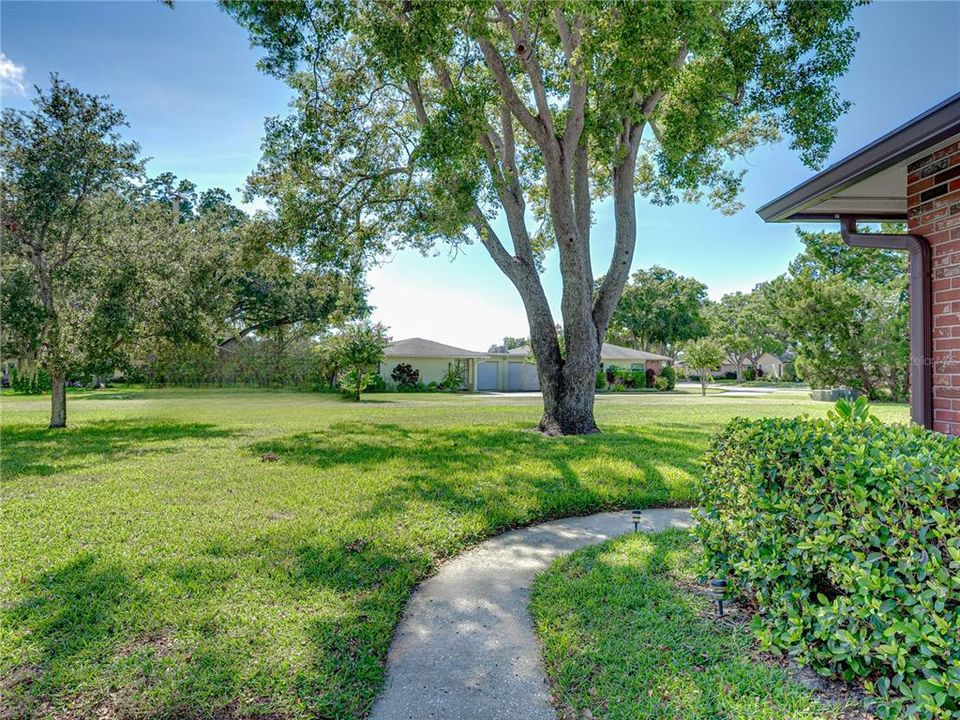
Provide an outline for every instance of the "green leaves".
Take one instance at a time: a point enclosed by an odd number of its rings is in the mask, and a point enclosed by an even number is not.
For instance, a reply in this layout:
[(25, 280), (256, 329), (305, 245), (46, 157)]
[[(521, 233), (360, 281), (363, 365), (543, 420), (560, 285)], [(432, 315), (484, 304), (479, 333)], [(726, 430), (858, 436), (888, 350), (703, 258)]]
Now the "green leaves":
[(798, 419), (734, 420), (715, 438), (706, 459), (696, 531), (704, 551), (704, 572), (731, 578), (758, 601), (760, 612), (754, 621), (761, 643), (784, 650), (823, 673), (864, 680), (864, 686), (878, 697), (880, 717), (950, 718), (960, 713), (960, 508), (956, 500), (960, 478), (960, 442), (915, 426), (881, 424), (871, 419), (866, 401), (842, 406), (827, 420)]

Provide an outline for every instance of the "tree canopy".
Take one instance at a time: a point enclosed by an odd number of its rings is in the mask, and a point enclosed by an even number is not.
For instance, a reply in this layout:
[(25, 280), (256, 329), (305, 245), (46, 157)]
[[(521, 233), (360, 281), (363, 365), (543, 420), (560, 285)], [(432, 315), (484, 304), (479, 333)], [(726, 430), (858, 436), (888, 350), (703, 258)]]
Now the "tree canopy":
[(909, 311), (906, 254), (889, 251), (846, 247), (838, 233), (799, 231), (805, 250), (791, 263), (788, 275), (772, 283), (785, 328), (796, 347), (798, 369), (809, 382), (820, 387), (848, 386), (861, 390), (872, 398), (887, 397), (902, 399), (907, 393), (909, 366)]
[(626, 285), (611, 319), (608, 337), (611, 341), (649, 351), (655, 345), (660, 351), (671, 352), (680, 343), (706, 335), (710, 330), (702, 312), (707, 299), (707, 286), (696, 279), (677, 275), (674, 271), (655, 265), (648, 269), (637, 270)]
[[(635, 193), (642, 192), (660, 204), (702, 198), (721, 210), (735, 211), (743, 174), (727, 161), (785, 133), (805, 163), (822, 162), (833, 140), (835, 121), (846, 108), (832, 84), (849, 62), (857, 33), (848, 25), (852, 4), (847, 2), (526, 2), (498, 0), (451, 3), (398, 0), (291, 2), (223, 0), (222, 4), (266, 52), (260, 67), (288, 82), (297, 93), (291, 116), (269, 120), (262, 160), (249, 189), (270, 199), (282, 223), (299, 229), (314, 252), (372, 259), (391, 245), (426, 249), (441, 241), (458, 245), (478, 240), (517, 289), (526, 310), (544, 398), (543, 432), (564, 433), (594, 432), (593, 395), (599, 348), (631, 267), (636, 239)], [(595, 293), (590, 247), (593, 201), (613, 197), (615, 224), (611, 261)], [(563, 280), (562, 302), (563, 348), (538, 274), (554, 248)], [(493, 226), (494, 216), (505, 218), (509, 242)]]

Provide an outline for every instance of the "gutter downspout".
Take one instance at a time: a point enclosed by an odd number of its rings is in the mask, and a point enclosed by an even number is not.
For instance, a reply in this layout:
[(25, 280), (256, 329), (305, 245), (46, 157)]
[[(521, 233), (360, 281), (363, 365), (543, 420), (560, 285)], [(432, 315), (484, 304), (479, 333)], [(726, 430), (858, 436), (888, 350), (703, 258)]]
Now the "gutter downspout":
[(905, 234), (863, 234), (857, 232), (857, 217), (841, 216), (841, 236), (848, 246), (855, 247), (900, 250), (909, 252), (910, 344), (910, 356), (911, 412), (913, 421), (929, 429), (933, 429), (932, 318), (931, 249), (928, 241), (924, 236)]

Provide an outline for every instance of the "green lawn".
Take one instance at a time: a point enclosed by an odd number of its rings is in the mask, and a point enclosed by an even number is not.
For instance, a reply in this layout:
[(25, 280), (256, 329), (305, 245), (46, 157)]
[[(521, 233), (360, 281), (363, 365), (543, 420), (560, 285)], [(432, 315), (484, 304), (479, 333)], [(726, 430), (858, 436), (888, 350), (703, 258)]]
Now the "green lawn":
[(837, 709), (823, 706), (805, 688), (789, 681), (782, 670), (756, 659), (751, 632), (742, 626), (730, 627), (715, 622), (716, 608), (706, 596), (693, 592), (695, 558), (692, 540), (686, 532), (669, 531), (655, 535), (631, 534), (602, 545), (587, 548), (557, 562), (535, 582), (532, 607), (561, 718), (593, 717), (599, 720), (823, 720), (837, 718)]
[[(0, 717), (294, 717), (349, 718), (365, 715), (383, 679), (383, 663), (394, 626), (412, 586), (443, 558), (500, 529), (549, 517), (636, 505), (689, 505), (698, 461), (710, 433), (734, 415), (823, 414), (828, 407), (785, 392), (757, 399), (662, 393), (599, 398), (597, 419), (606, 432), (594, 437), (549, 439), (528, 431), (539, 418), (539, 399), (435, 395), (380, 395), (356, 405), (331, 396), (280, 392), (133, 390), (71, 394), (68, 404), (70, 430), (47, 432), (48, 398), (0, 397), (2, 416), (2, 553), (0, 645)], [(907, 419), (906, 406), (883, 406), (877, 411), (884, 419)]]

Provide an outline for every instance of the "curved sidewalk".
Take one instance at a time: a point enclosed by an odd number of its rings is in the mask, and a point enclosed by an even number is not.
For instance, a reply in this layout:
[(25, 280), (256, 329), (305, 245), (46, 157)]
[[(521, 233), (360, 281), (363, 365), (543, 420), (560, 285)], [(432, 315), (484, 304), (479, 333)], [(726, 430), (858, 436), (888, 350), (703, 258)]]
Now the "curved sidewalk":
[[(438, 573), (421, 584), (409, 600), (389, 652), (387, 682), (370, 715), (373, 720), (556, 720), (529, 610), (530, 589), (535, 575), (547, 568), (553, 559), (587, 545), (598, 543), (634, 530), (629, 512), (613, 512), (553, 521), (496, 536), (443, 565)], [(691, 527), (689, 510), (682, 509), (645, 509), (642, 531)]]

